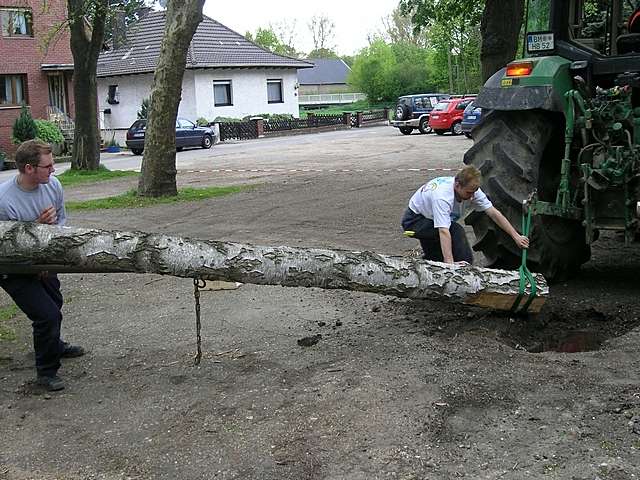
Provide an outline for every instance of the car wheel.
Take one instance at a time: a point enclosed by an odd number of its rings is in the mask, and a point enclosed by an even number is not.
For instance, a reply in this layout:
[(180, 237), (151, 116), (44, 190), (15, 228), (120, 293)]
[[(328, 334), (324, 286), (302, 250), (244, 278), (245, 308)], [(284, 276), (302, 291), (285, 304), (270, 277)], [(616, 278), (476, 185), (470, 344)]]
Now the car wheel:
[(420, 121), (419, 125), (418, 130), (419, 128), (420, 133), (425, 134), (431, 133), (433, 131), (431, 127), (429, 126), (428, 122), (428, 118), (424, 118)]
[(397, 121), (398, 120), (407, 120), (409, 117), (409, 109), (407, 105), (398, 105), (395, 112)]
[(143, 153), (143, 149), (136, 148), (132, 148), (131, 151), (134, 155), (141, 155)]
[(409, 135), (412, 133), (413, 129), (412, 127), (400, 127), (399, 129), (401, 133), (405, 135)]
[(438, 129), (434, 129), (435, 133), (438, 135), (444, 135), (444, 133), (448, 130)]
[(202, 142), (202, 148), (206, 149), (210, 149), (212, 147), (213, 141), (212, 137), (211, 136), (207, 134), (208, 135), (204, 135)]
[(472, 137), (470, 133), (468, 132), (464, 132), (464, 134), (467, 138), (472, 139)]
[(451, 127), (451, 133), (454, 135), (458, 135), (462, 134), (462, 127), (461, 122), (455, 122)]

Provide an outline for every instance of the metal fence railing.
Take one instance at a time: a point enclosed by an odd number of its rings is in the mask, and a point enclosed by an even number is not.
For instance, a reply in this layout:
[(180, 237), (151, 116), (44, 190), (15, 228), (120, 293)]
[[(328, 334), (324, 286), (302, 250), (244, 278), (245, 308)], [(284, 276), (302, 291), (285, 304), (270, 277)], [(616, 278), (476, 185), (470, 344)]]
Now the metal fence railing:
[(361, 100), (366, 100), (366, 94), (362, 93), (337, 93), (333, 94), (300, 94), (298, 101), (300, 105), (319, 105), (342, 104), (352, 103)]

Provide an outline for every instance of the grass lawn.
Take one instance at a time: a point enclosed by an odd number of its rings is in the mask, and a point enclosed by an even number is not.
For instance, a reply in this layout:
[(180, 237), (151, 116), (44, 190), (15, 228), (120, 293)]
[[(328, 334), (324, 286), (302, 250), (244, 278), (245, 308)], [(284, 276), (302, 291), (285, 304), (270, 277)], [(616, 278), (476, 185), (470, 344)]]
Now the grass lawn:
[(101, 165), (97, 171), (89, 171), (73, 170), (69, 169), (61, 174), (56, 176), (63, 186), (67, 187), (79, 184), (86, 183), (105, 181), (112, 179), (139, 175), (139, 173), (134, 171), (130, 171), (116, 170), (112, 171)]
[(136, 191), (132, 190), (121, 195), (93, 200), (83, 201), (70, 201), (66, 202), (66, 209), (70, 211), (73, 210), (87, 210), (121, 208), (140, 208), (163, 204), (202, 200), (236, 193), (253, 187), (251, 186), (231, 186), (229, 187), (184, 188), (179, 191), (177, 196), (155, 197), (143, 197), (137, 196)]

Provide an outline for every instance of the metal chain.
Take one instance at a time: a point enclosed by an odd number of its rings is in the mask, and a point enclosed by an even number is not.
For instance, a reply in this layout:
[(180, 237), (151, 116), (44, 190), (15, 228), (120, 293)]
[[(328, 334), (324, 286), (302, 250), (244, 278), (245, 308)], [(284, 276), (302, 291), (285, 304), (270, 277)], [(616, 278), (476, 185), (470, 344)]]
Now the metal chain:
[(193, 278), (194, 290), (195, 307), (196, 321), (196, 354), (194, 358), (194, 365), (199, 365), (201, 360), (202, 355), (201, 346), (201, 330), (200, 307), (200, 290), (206, 286), (206, 281), (198, 278)]

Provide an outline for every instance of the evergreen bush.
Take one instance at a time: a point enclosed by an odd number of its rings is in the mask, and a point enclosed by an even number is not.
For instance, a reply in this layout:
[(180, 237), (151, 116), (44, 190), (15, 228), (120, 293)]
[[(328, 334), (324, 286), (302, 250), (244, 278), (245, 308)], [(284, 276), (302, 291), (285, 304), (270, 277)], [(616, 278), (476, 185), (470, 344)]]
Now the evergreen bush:
[(36, 137), (40, 139), (45, 142), (52, 144), (60, 144), (64, 143), (64, 138), (60, 129), (55, 123), (45, 120), (37, 119), (33, 122), (35, 122), (37, 133)]
[(196, 123), (198, 126), (205, 127), (209, 126), (209, 122), (210, 123), (207, 119), (203, 117), (199, 117), (196, 121)]
[(150, 106), (150, 97), (149, 99), (148, 97), (143, 99), (141, 104), (141, 108), (137, 113), (137, 118), (140, 119), (147, 119)]
[(19, 144), (25, 141), (36, 138), (37, 134), (37, 128), (28, 108), (23, 104), (20, 115), (14, 123), (13, 128), (12, 139), (14, 143)]

